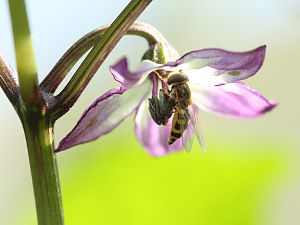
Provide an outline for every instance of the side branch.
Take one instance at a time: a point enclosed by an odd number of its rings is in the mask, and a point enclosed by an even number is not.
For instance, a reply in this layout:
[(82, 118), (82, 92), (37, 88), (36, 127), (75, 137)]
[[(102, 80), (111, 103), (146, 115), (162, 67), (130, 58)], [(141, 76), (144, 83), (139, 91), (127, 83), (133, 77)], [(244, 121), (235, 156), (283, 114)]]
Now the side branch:
[(18, 84), (16, 78), (17, 78), (17, 74), (16, 73), (9, 63), (6, 60), (2, 54), (0, 52), (0, 85), (6, 95), (10, 101), (13, 106), (15, 107), (18, 101), (19, 95), (18, 88)]

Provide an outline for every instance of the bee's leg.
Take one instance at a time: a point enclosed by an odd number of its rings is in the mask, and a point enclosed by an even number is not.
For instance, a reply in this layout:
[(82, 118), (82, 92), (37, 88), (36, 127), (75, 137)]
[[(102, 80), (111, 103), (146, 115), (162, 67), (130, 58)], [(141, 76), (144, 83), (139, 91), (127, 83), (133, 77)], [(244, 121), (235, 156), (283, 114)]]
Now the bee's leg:
[(167, 95), (170, 91), (169, 86), (167, 83), (168, 76), (164, 75), (162, 75), (158, 72), (156, 72), (158, 79), (160, 79), (162, 83), (162, 88)]
[(157, 76), (158, 79), (162, 81), (164, 81), (164, 77), (163, 79), (159, 74), (160, 73), (155, 72)]
[(161, 79), (162, 84), (162, 88), (165, 94), (169, 96), (167, 97), (170, 97), (171, 98), (169, 86), (167, 83), (167, 79), (165, 75), (164, 78), (159, 72), (155, 71), (151, 72), (154, 73), (155, 73), (155, 74), (160, 81)]
[(167, 89), (168, 90), (163, 92), (170, 98), (173, 98), (171, 95), (170, 91)]
[(162, 85), (164, 92), (169, 98), (174, 98), (171, 96), (171, 92), (168, 84), (164, 81), (162, 81)]
[(156, 77), (164, 84), (162, 85), (163, 87), (165, 83), (166, 85), (166, 79), (160, 75), (160, 73), (156, 71), (154, 71), (150, 72), (156, 75)]
[(174, 113), (180, 109), (178, 106), (175, 106), (174, 109)]
[(156, 75), (158, 79), (164, 82), (166, 82), (166, 79), (162, 76), (158, 73), (160, 72), (154, 71), (153, 71)]
[(157, 69), (157, 72), (162, 79), (167, 79), (169, 75), (169, 72), (163, 69), (159, 69), (158, 71)]

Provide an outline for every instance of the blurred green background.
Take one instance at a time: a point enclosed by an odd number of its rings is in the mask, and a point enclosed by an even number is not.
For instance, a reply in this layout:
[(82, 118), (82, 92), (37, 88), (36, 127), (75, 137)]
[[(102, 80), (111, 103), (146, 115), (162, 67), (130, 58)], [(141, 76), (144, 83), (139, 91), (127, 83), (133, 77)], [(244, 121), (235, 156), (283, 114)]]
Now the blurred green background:
[[(81, 145), (58, 155), (66, 225), (94, 224), (99, 225), (150, 225), (154, 224), (191, 225), (300, 225), (300, 175), (299, 133), (300, 121), (298, 117), (300, 110), (299, 102), (300, 18), (300, 2), (296, 0), (213, 0), (209, 1), (195, 0), (178, 1), (166, 0), (153, 2), (139, 19), (157, 27), (182, 55), (191, 50), (212, 47), (217, 47), (235, 51), (249, 50), (261, 45), (267, 44), (267, 53), (264, 65), (257, 75), (249, 79), (247, 83), (269, 98), (277, 101), (279, 105), (275, 110), (262, 118), (247, 120), (235, 120), (202, 113), (202, 120), (208, 151), (202, 152), (198, 144), (194, 145), (193, 151), (189, 154), (182, 152), (173, 154), (160, 158), (154, 158), (146, 153), (135, 138), (132, 117), (125, 121), (113, 132), (92, 143)], [(40, 79), (45, 76), (68, 47), (79, 38), (94, 28), (111, 22), (129, 1), (107, 1), (101, 0), (71, 1), (34, 1), (27, 1)], [(28, 159), (21, 125), (13, 109), (1, 90), (0, 95), (1, 108), (0, 113), (0, 225), (36, 224), (34, 203)], [(123, 55), (129, 55), (132, 69), (136, 67), (141, 56), (146, 49), (146, 41), (136, 37), (125, 37), (117, 46), (73, 109), (57, 123), (55, 130), (56, 144), (72, 128), (83, 111), (93, 100), (115, 84), (106, 68)], [(15, 65), (7, 4), (5, 0), (0, 0), (0, 50)]]

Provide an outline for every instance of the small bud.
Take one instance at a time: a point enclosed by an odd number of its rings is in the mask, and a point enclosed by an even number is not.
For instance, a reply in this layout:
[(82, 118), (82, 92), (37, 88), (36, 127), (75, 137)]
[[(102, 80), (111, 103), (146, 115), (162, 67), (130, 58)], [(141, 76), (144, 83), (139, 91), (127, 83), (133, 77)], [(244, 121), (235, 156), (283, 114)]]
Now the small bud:
[(161, 43), (157, 43), (155, 44), (150, 46), (150, 47), (144, 54), (142, 58), (142, 60), (150, 60), (156, 63), (163, 64), (168, 63), (166, 62), (172, 61), (178, 58), (179, 56), (179, 55), (175, 49), (169, 44)]

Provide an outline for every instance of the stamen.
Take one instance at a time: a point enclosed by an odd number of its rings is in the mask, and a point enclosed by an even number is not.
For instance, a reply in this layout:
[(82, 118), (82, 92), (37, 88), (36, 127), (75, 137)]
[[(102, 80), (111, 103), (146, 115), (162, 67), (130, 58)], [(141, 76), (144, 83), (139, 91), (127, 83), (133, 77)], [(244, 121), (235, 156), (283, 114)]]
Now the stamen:
[(158, 83), (157, 78), (158, 74), (154, 71), (151, 73), (149, 74), (151, 75), (149, 75), (153, 83), (152, 92), (152, 97), (154, 96), (158, 96)]

